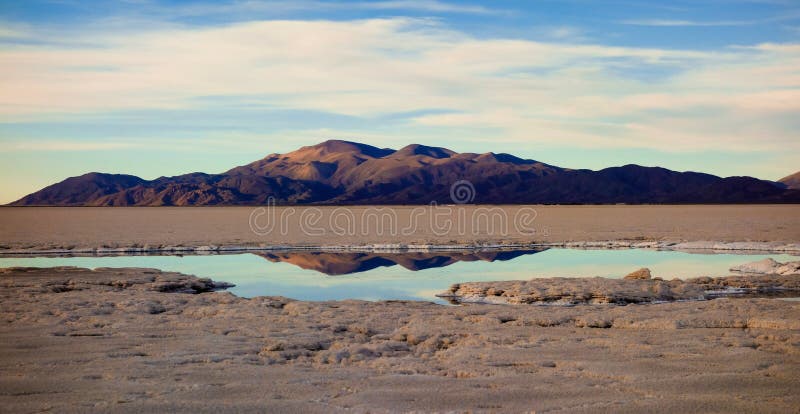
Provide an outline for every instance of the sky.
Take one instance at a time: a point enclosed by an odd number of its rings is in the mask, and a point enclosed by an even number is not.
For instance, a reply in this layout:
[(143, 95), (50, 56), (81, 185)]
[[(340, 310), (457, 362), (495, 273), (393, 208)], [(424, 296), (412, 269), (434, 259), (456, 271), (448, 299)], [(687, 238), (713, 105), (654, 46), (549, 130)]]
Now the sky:
[(564, 167), (598, 169), (632, 163), (727, 176), (748, 175), (775, 181), (800, 169), (800, 0), (685, 0), (656, 2), (640, 0), (546, 0), (512, 1), (380, 0), (374, 1), (274, 0), (201, 1), (149, 0), (0, 0), (0, 203), (10, 202), (62, 179), (92, 171), (134, 174), (146, 179), (198, 171), (218, 173), (277, 152), (282, 153), (329, 139), (346, 139), (396, 149), (412, 143), (446, 147), (459, 152), (504, 152)]

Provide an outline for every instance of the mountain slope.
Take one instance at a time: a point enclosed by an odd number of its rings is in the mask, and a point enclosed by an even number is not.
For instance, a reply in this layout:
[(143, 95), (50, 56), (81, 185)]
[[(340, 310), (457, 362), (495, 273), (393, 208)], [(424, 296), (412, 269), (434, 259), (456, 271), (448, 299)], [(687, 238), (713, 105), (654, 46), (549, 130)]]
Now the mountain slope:
[(332, 140), (284, 154), (271, 154), (252, 163), (234, 168), (222, 174), (193, 173), (172, 177), (162, 177), (149, 181), (134, 176), (93, 173), (67, 179), (16, 201), (12, 205), (162, 206), (213, 205), (264, 205), (271, 196), (280, 204), (406, 204), (451, 203), (451, 185), (465, 179), (474, 186), (474, 203), (749, 203), (800, 202), (800, 190), (793, 190), (791, 176), (778, 184), (750, 177), (721, 177), (695, 172), (679, 172), (657, 167), (644, 167), (633, 164), (596, 171), (566, 169), (505, 154), (456, 153), (448, 149), (414, 144), (395, 150), (346, 141)]
[(29, 195), (11, 204), (14, 205), (60, 205), (64, 206), (81, 205), (86, 205), (91, 201), (143, 184), (145, 180), (135, 176), (119, 174), (108, 174), (94, 172), (68, 178), (58, 183), (49, 186), (35, 193)]
[(784, 184), (787, 188), (800, 190), (800, 171), (796, 172), (779, 180), (780, 183)]

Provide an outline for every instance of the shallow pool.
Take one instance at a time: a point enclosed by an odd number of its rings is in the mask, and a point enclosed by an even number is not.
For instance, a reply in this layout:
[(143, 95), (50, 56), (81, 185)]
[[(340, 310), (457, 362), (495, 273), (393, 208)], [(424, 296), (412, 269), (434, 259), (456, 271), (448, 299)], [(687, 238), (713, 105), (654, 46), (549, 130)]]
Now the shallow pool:
[(302, 300), (330, 300), (353, 299), (378, 300), (427, 300), (444, 303), (434, 295), (447, 289), (451, 284), (470, 281), (523, 280), (540, 277), (583, 277), (598, 276), (616, 278), (642, 267), (649, 267), (654, 275), (665, 279), (728, 275), (731, 266), (770, 257), (780, 262), (799, 260), (796, 256), (781, 254), (704, 254), (636, 249), (614, 250), (548, 249), (544, 250), (401, 253), (280, 252), (219, 255), (76, 257), (0, 257), (0, 267), (22, 266), (39, 267), (64, 266), (89, 267), (145, 267), (191, 274), (237, 284), (230, 291), (239, 296), (279, 295)]

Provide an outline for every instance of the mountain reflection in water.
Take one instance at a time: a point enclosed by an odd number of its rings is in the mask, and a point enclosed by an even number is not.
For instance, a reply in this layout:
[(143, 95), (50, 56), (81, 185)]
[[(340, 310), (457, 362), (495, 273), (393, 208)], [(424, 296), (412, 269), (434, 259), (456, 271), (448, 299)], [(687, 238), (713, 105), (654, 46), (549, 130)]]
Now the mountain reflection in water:
[(490, 262), (511, 260), (521, 256), (529, 255), (541, 252), (548, 249), (529, 249), (527, 250), (485, 251), (453, 251), (388, 253), (370, 252), (303, 252), (261, 253), (255, 254), (272, 262), (283, 262), (292, 264), (306, 270), (313, 270), (328, 275), (344, 275), (369, 271), (381, 267), (389, 267), (398, 265), (408, 270), (415, 271), (444, 267), (460, 262), (472, 262), (479, 261)]

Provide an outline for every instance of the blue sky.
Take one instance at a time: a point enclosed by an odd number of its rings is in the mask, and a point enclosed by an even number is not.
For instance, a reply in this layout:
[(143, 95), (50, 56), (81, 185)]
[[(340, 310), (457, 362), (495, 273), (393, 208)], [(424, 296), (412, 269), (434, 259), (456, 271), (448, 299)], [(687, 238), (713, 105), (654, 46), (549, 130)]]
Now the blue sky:
[(796, 0), (600, 1), (443, 1), (424, 0), (346, 1), (174, 1), (0, 0), (0, 202), (9, 202), (63, 178), (91, 171), (130, 173), (149, 179), (195, 171), (220, 172), (276, 152), (283, 152), (331, 138), (349, 139), (391, 148), (417, 142), (471, 152), (508, 152), (562, 166), (598, 169), (632, 162), (675, 169), (776, 179), (800, 170), (800, 4)]

